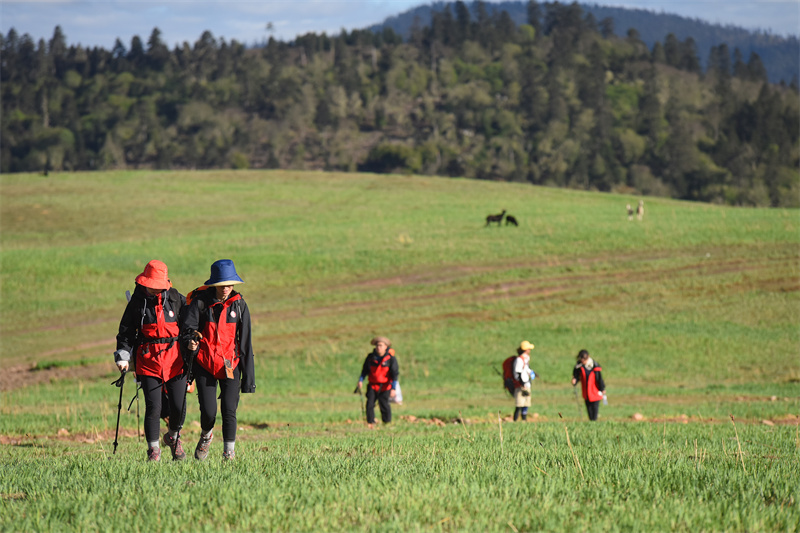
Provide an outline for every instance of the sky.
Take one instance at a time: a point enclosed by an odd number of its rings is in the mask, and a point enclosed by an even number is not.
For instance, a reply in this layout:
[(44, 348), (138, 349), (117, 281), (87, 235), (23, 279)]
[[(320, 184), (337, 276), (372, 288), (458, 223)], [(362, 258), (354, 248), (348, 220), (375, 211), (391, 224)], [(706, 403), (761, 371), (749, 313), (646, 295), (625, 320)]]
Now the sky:
[[(423, 0), (70, 0), (0, 0), (0, 30), (4, 35), (13, 27), (19, 35), (27, 33), (35, 40), (52, 38), (54, 27), (60, 25), (69, 45), (96, 46), (111, 49), (118, 37), (126, 47), (137, 34), (145, 44), (155, 26), (159, 28), (162, 40), (171, 48), (184, 43), (194, 44), (206, 29), (215, 37), (250, 45), (263, 42), (271, 36), (280, 40), (289, 41), (300, 35), (311, 32), (335, 35), (341, 31), (365, 28), (417, 6), (432, 3)], [(767, 31), (779, 35), (800, 35), (800, 0), (578, 0), (583, 3), (644, 9), (674, 14), (720, 24)]]

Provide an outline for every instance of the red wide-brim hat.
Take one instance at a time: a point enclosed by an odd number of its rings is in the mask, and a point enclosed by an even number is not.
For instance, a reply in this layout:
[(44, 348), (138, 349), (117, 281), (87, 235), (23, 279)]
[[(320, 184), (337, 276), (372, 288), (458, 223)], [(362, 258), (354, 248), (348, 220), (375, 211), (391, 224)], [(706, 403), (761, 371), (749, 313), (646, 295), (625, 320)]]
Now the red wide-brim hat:
[(157, 260), (151, 260), (145, 267), (144, 271), (136, 277), (135, 282), (140, 285), (150, 288), (160, 290), (166, 290), (171, 288), (171, 283), (168, 277), (168, 270), (166, 264)]

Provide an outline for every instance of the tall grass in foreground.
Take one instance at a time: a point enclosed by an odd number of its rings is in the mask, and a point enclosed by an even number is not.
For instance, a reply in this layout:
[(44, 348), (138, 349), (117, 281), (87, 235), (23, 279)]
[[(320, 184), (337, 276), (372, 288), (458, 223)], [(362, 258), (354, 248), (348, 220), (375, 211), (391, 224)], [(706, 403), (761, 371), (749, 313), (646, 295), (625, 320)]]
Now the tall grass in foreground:
[(146, 464), (143, 449), (126, 439), (113, 457), (109, 446), (98, 442), (91, 446), (42, 441), (25, 448), (4, 446), (0, 451), (0, 529), (7, 531), (229, 530), (356, 531), (543, 531), (795, 531), (800, 519), (796, 479), (798, 460), (795, 427), (739, 426), (742, 454), (737, 452), (737, 438), (731, 425), (685, 425), (590, 423), (570, 424), (569, 435), (584, 476), (577, 470), (561, 423), (504, 424), (502, 448), (496, 418), (465, 426), (425, 427), (403, 423), (372, 432), (330, 426), (309, 432), (303, 427), (266, 428), (262, 437), (239, 442), (237, 461), (223, 464), (218, 442), (206, 462)]

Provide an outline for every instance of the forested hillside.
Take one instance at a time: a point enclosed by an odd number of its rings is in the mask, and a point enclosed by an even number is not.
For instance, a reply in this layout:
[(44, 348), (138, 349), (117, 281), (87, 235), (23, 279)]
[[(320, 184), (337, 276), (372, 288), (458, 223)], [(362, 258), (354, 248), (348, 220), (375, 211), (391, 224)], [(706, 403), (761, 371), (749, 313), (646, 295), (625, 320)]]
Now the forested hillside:
[(519, 181), (563, 187), (628, 192), (743, 205), (797, 206), (800, 202), (799, 150), (800, 110), (797, 87), (771, 84), (757, 54), (744, 61), (724, 45), (712, 49), (708, 69), (702, 70), (695, 41), (669, 35), (650, 49), (634, 30), (622, 39), (576, 5), (528, 2), (528, 24), (516, 25), (506, 11), (490, 15), (481, 1), (474, 16), (462, 1), (434, 15), (430, 25), (415, 27), (406, 41), (392, 30), (343, 32), (336, 36), (308, 34), (288, 43), (271, 40), (265, 47), (252, 49), (205, 32), (197, 42), (169, 50), (156, 27), (145, 44), (137, 35), (128, 46), (118, 41), (112, 50), (70, 45), (58, 26), (49, 42), (11, 32), (2, 36), (2, 147), (0, 169), (4, 172), (126, 168), (286, 168), (410, 173)]
[[(771, 33), (767, 27), (757, 32), (729, 25), (722, 25), (669, 13), (623, 7), (604, 6), (593, 3), (579, 3), (585, 13), (594, 17), (605, 31), (624, 38), (632, 27), (641, 35), (641, 40), (651, 48), (658, 42), (663, 42), (670, 33), (682, 41), (691, 37), (696, 45), (701, 65), (705, 70), (708, 64), (711, 49), (724, 43), (734, 55), (747, 62), (754, 52), (766, 68), (769, 80), (773, 82), (797, 83), (800, 76), (800, 40), (796, 34), (785, 36)], [(387, 27), (405, 37), (410, 36), (413, 26), (430, 24), (433, 13), (442, 11), (449, 3), (440, 1), (416, 7), (387, 19), (383, 22), (369, 28), (378, 32)], [(516, 25), (528, 23), (527, 1), (518, 0), (486, 3), (485, 8), (490, 16), (506, 10)], [(477, 13), (479, 2), (465, 2), (471, 13)], [(546, 10), (547, 3), (542, 3)], [(789, 8), (787, 15), (792, 15)]]

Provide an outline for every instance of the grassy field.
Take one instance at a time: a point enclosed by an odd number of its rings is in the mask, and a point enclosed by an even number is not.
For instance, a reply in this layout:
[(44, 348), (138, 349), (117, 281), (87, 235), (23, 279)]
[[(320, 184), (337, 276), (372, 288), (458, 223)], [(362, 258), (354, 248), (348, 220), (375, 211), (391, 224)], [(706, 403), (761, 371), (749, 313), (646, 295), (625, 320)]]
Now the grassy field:
[[(202, 530), (589, 530), (796, 531), (800, 518), (796, 477), (800, 455), (797, 425), (800, 414), (800, 219), (796, 210), (738, 209), (647, 197), (644, 221), (627, 221), (625, 206), (639, 198), (458, 179), (271, 171), (139, 172), (0, 176), (0, 242), (2, 257), (0, 440), (0, 530), (107, 529), (165, 530), (191, 522)], [(123, 412), (120, 450), (111, 456), (117, 401), (111, 353), (126, 291), (148, 260), (166, 261), (174, 285), (184, 294), (206, 280), (214, 259), (234, 258), (253, 319), (258, 392), (242, 397), (238, 462), (146, 465), (135, 412)], [(395, 424), (379, 431), (364, 430), (359, 398), (351, 393), (373, 334), (390, 336), (398, 353), (405, 404), (395, 408)], [(530, 424), (497, 423), (514, 411), (495, 371), (523, 338), (536, 344), (531, 365), (537, 372)], [(569, 385), (574, 355), (584, 347), (603, 365), (610, 405), (600, 407), (601, 424), (588, 425)], [(520, 227), (484, 227), (484, 216), (506, 209), (520, 220)], [(184, 433), (189, 447), (197, 437), (199, 413), (192, 402)]]

